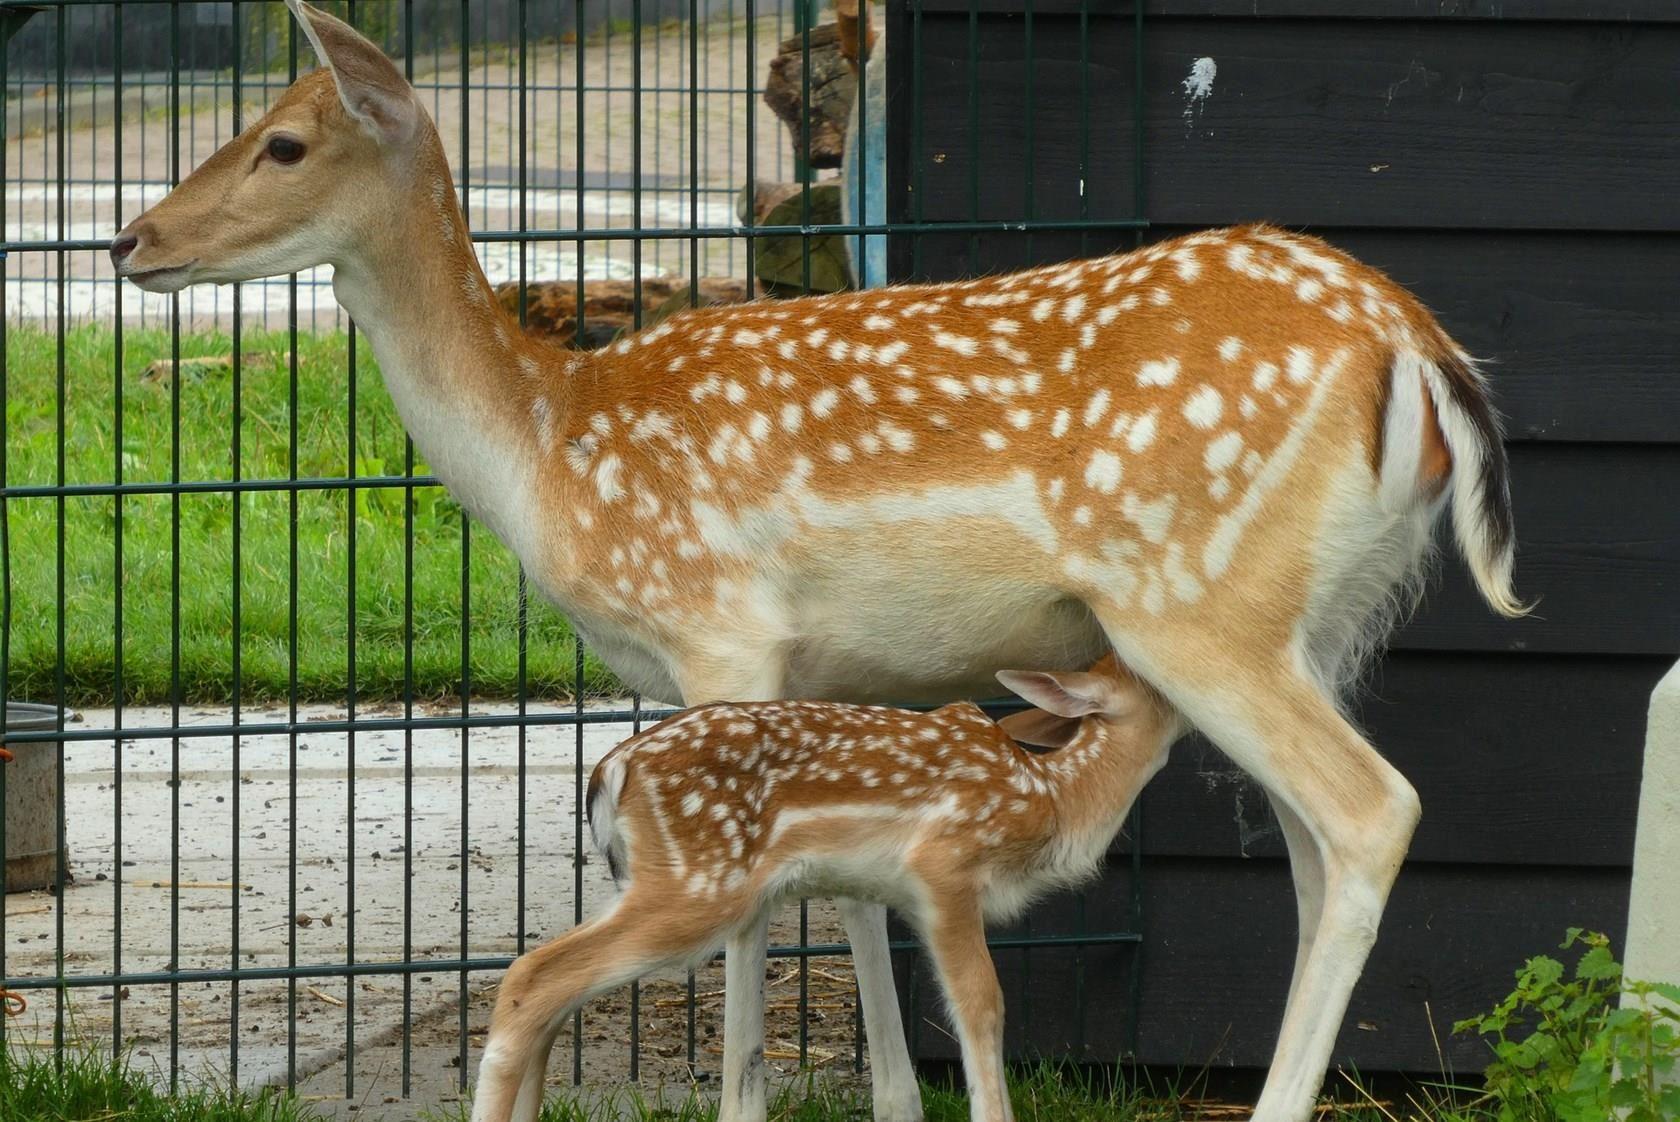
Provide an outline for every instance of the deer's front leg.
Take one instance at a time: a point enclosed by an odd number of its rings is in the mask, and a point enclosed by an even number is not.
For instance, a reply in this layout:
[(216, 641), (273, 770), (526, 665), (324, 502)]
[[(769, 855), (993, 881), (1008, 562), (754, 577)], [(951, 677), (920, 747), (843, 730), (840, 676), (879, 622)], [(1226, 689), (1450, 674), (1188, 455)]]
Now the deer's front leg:
[[(893, 980), (884, 905), (844, 899), (837, 901), (853, 952), (871, 1064), (875, 1122), (921, 1122), (923, 1115), (920, 1090), (907, 1045)], [(757, 701), (781, 699), (783, 692), (782, 661), (775, 652), (762, 650), (746, 640), (734, 645), (719, 633), (710, 637), (713, 650), (730, 650), (731, 658), (699, 656), (682, 665), (678, 676), (686, 705), (717, 701)], [(724, 1073), (751, 1071), (748, 1056), (762, 1056), (764, 1039), (761, 1014), (754, 1033), (745, 1024), (724, 1036)], [(726, 1027), (738, 1024), (728, 1012), (731, 999), (726, 989)], [(726, 973), (734, 979), (727, 962), (736, 951), (733, 943), (726, 950)], [(762, 1106), (756, 1115), (743, 1116), (744, 1122), (764, 1118)], [(726, 1105), (732, 1092), (724, 1089)]]
[(725, 955), (725, 1020), (723, 1070), (718, 1122), (762, 1122), (767, 1116), (764, 1062), (765, 967), (767, 958), (769, 911), (768, 907), (727, 940)]
[(837, 903), (851, 945), (864, 1020), (870, 1062), (875, 1122), (922, 1122), (923, 1112), (919, 1083), (908, 1049), (893, 978), (888, 938), (886, 907), (878, 903), (840, 898)]

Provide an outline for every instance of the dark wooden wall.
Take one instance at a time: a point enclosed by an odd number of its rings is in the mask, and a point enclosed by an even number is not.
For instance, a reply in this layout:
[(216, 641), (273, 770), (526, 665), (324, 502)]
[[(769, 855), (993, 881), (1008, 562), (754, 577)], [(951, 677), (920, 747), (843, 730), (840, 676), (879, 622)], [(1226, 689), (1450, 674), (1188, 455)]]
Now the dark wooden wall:
[[(1536, 616), (1513, 624), (1488, 614), (1450, 553), (1439, 586), (1379, 669), (1361, 715), (1374, 740), (1421, 790), (1425, 816), (1337, 1046), (1336, 1061), (1367, 1071), (1439, 1072), (1434, 1022), (1448, 1065), (1473, 1072), (1486, 1061), (1478, 1043), (1449, 1037), (1450, 1022), (1492, 1004), (1524, 957), (1552, 948), (1570, 925), (1623, 932), (1647, 694), (1680, 649), (1680, 6), (1665, 0), (1146, 0), (1142, 37), (1143, 173), (1136, 177), (1134, 30), (1131, 6), (1089, 0), (1089, 68), (1081, 67), (1078, 2), (1037, 0), (1029, 59), (1022, 4), (999, 0), (969, 0), (927, 0), (890, 9), (889, 218), (895, 222), (1029, 218), (1049, 219), (1144, 217), (1147, 239), (1260, 218), (1319, 234), (1409, 285), (1489, 368), (1508, 425), (1519, 538), (1518, 591), (1542, 599)], [(1281, 841), (1259, 794), (1206, 744), (1190, 742), (1143, 798), (1143, 946), (997, 952), (1010, 1003), (1010, 1047), (1104, 1061), (1128, 1048), (1131, 970), (1142, 969), (1137, 1059), (1157, 1065), (1262, 1067), (1269, 1058), (1294, 952), (1294, 910)], [(895, 278), (947, 278), (1132, 245), (1130, 231), (894, 235), (889, 250)], [(1083, 906), (1089, 927), (1128, 923), (1129, 862), (1117, 859)], [(923, 978), (917, 992), (918, 1052), (931, 1060), (954, 1056)], [(1072, 932), (1082, 920), (1072, 897), (1034, 911), (1034, 932)], [(1189, 99), (1184, 82), (1200, 57), (1218, 66), (1209, 97)], [(1081, 117), (1090, 120), (1087, 163), (1081, 168)]]

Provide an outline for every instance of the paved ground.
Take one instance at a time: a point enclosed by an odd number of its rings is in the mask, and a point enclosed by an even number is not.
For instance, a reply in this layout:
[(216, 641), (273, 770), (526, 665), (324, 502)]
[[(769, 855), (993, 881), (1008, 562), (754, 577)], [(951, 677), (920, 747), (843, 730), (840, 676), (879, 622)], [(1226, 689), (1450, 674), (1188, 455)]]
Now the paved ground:
[[(759, 85), (781, 36), (791, 33), (783, 15), (758, 19), (750, 35), (745, 20), (714, 19), (699, 25), (697, 81), (691, 80), (687, 25), (646, 29), (639, 57), (626, 33), (582, 43), (583, 105), (573, 90), (580, 69), (578, 44), (532, 43), (527, 58), (525, 225), (533, 229), (644, 228), (689, 227), (696, 215), (702, 227), (734, 224), (736, 199), (747, 180), (749, 134), (756, 137), (754, 176), (763, 181), (790, 178), (792, 154), (786, 131), (744, 81), (750, 38)], [(49, 130), (15, 137), (6, 147), (6, 237), (16, 240), (103, 239), (168, 192), (172, 155), (169, 86), (154, 75), (151, 83), (130, 82), (121, 137), (121, 187), (117, 183), (116, 95), (91, 88), (73, 95), (80, 107), (65, 140), (61, 224), (58, 138)], [(466, 177), (470, 224), (478, 231), (519, 229), (518, 169), (520, 144), (517, 55), (481, 57), (468, 69), (465, 113), (457, 64), (417, 59), (417, 85), (438, 125), (458, 181)], [(53, 320), (62, 306), (71, 321), (112, 317), (118, 305), (128, 321), (167, 324), (170, 298), (117, 287), (102, 251), (67, 253), (62, 292), (55, 253), (18, 253), (5, 262), (7, 318)], [(194, 168), (233, 134), (232, 91), (226, 76), (197, 75), (208, 87), (184, 93), (178, 157), (182, 175)], [(525, 271), (529, 279), (574, 278), (578, 268), (577, 243), (538, 242), (527, 248)], [(583, 272), (590, 277), (633, 277), (639, 262), (629, 241), (589, 243), (583, 251)], [(300, 277), (299, 316), (306, 329), (337, 324), (327, 269)], [(283, 327), (289, 298), (284, 282), (245, 285), (246, 319)], [(182, 294), (182, 314), (189, 323), (229, 322), (230, 291), (201, 286)], [(688, 273), (688, 238), (645, 243), (638, 266), (647, 275)], [(702, 273), (744, 276), (744, 248), (731, 238), (700, 242)], [(517, 244), (479, 245), (491, 281), (517, 278), (520, 268)], [(254, 120), (278, 85), (249, 92), (244, 120)], [(51, 87), (25, 87), (25, 103), (52, 98)], [(638, 135), (642, 192), (636, 201)], [(102, 116), (88, 109), (89, 100), (106, 105)]]
[[(66, 752), (66, 828), (74, 883), (62, 899), (66, 973), (95, 975), (121, 970), (260, 968), (287, 964), (402, 961), (460, 957), (464, 908), (467, 958), (512, 954), (521, 925), (533, 944), (573, 924), (575, 799), (580, 757), (585, 772), (631, 729), (627, 723), (585, 725), (581, 751), (573, 728), (534, 729), (527, 745), (525, 918), (517, 917), (518, 744), (510, 728), (473, 730), (464, 755), (458, 730), (414, 734), (411, 787), (404, 788), (409, 755), (402, 733), (361, 732), (356, 738), (352, 805), (347, 735), (300, 733), (294, 786), (286, 736), (246, 736), (235, 769), (232, 738), (213, 736), (180, 742), (180, 868), (172, 868), (173, 759), (170, 741), (140, 738), (74, 742)], [(174, 1054), (187, 1078), (230, 1077), (232, 1038), (238, 1042), (238, 1079), (245, 1083), (286, 1082), (289, 1053), (304, 1093), (343, 1102), (347, 1035), (354, 1024), (356, 1071), (349, 1102), (369, 1109), (401, 1095), (405, 986), (398, 975), (301, 979), (292, 994), (283, 980), (241, 983), (236, 1023), (231, 982), (195, 982), (180, 987), (178, 1021), (172, 1021), (169, 986), (129, 986), (120, 1000), (121, 1034), (139, 1062), (165, 1074)], [(414, 1102), (435, 1104), (458, 1095), (462, 990), (459, 974), (418, 973), (411, 982), (409, 1029)], [(639, 1055), (643, 1080), (688, 1086), (686, 985), (680, 974), (652, 978), (641, 997)], [(810, 978), (813, 1063), (844, 1068), (852, 1059), (854, 1006), (849, 961), (816, 960)], [(5, 898), (5, 973), (41, 977), (55, 971), (59, 903), (46, 892)], [(630, 1072), (629, 992), (594, 1002), (585, 1017), (583, 1075), (592, 1086), (624, 1079)], [(798, 1061), (797, 966), (772, 960), (771, 1058), (788, 1069)], [(722, 971), (710, 966), (697, 978), (697, 1067), (702, 1076), (718, 1069)], [(118, 1004), (108, 989), (82, 989), (67, 1010), (74, 1038), (109, 1043)], [(469, 1068), (476, 1066), (498, 973), (472, 975), (466, 987)], [(11, 1038), (26, 1045), (50, 1046), (54, 1006), (52, 996), (36, 993)], [(581, 905), (585, 917), (599, 912), (614, 890), (586, 840)], [(811, 940), (826, 943), (843, 937), (826, 905), (812, 907)], [(125, 710), (125, 729), (168, 726), (168, 709)], [(556, 1085), (571, 1081), (570, 1033), (557, 1050)], [(789, 907), (778, 923), (776, 941), (797, 942), (797, 909)], [(199, 708), (183, 714), (190, 723), (226, 724), (230, 713)], [(110, 711), (86, 711), (78, 728), (111, 729)], [(342, 718), (342, 711), (309, 706), (303, 721)], [(283, 721), (283, 711), (246, 711), (246, 722)], [(413, 867), (405, 896), (405, 849)], [(354, 876), (355, 910), (346, 890)]]

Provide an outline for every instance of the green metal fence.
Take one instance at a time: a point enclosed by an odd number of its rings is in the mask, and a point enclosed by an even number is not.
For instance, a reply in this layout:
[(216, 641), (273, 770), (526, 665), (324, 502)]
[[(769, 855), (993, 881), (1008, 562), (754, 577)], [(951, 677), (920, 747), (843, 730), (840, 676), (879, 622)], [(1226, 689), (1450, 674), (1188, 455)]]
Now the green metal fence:
[[(33, 1000), (31, 1028), (0, 1025), (11, 1046), (139, 1048), (170, 1084), (204, 1073), (298, 1085), (341, 1046), (344, 1094), (359, 1093), (359, 1055), (392, 1051), (408, 1096), (428, 1055), (450, 1053), (449, 1080), (466, 1083), (486, 985), (527, 945), (582, 920), (607, 885), (587, 859), (580, 808), (588, 764), (657, 712), (613, 699), (609, 678), (556, 614), (527, 598), (524, 577), (498, 543), (476, 535), (417, 461), (324, 273), (158, 297), (121, 285), (105, 260), (109, 236), (266, 107), (311, 59), (279, 4), (49, 0), (0, 6), (11, 39), (0, 63), (7, 117), (0, 143), (5, 317), (0, 380), (0, 581), (0, 693), (83, 708), (84, 720), (7, 732), (1, 744), (52, 751), (54, 866), (50, 896), (12, 897), (0, 919), (0, 979)], [(1142, 231), (1141, 73), (1133, 104), (1137, 170), (1131, 214), (1040, 220), (1028, 161), (1025, 214), (1003, 221), (975, 211), (968, 222), (929, 224), (919, 214), (920, 4), (891, 8), (883, 63), (898, 74), (888, 163), (910, 168), (910, 212), (883, 222), (865, 194), (851, 222), (816, 222), (812, 202), (824, 179), (760, 102), (769, 54), (796, 33), (809, 101), (814, 12), (805, 0), (628, 0), (623, 4), (386, 0), (338, 7), (398, 56), (441, 127), (487, 274), (515, 286), (522, 323), (538, 281), (570, 288), (582, 338), (585, 296), (603, 280), (629, 280), (639, 327), (647, 280), (754, 279), (765, 239), (794, 240), (804, 287), (812, 285), (813, 245), (838, 234), (861, 260), (876, 237), (915, 248), (927, 234), (1032, 238), (1040, 230)], [(570, 1044), (573, 1082), (595, 1072), (638, 1078), (649, 1051), (697, 1076), (715, 1066), (704, 985), (692, 974), (649, 1012), (634, 987), (625, 1010), (579, 1013)], [(855, 994), (812, 960), (845, 954), (822, 911), (803, 904), (771, 955), (788, 960), (799, 1062), (863, 1065)], [(1094, 945), (1130, 945), (1134, 1032), (1142, 918), (1135, 844), (1127, 929), (1060, 932), (1009, 931), (992, 940), (1002, 954), (1083, 954)], [(757, 220), (760, 179), (800, 182), (796, 222)], [(1085, 168), (1092, 106), (1037, 106), (1028, 67), (1026, 135), (970, 142), (1034, 144), (1034, 113), (1079, 113)], [(898, 947), (915, 1036), (932, 1005), (907, 942)], [(977, 3), (970, 6), (970, 82), (984, 47)], [(1130, 22), (1141, 59), (1140, 5), (1094, 15)], [(1016, 20), (1031, 60), (1036, 19), (1030, 2)], [(881, 137), (864, 100), (854, 136)]]

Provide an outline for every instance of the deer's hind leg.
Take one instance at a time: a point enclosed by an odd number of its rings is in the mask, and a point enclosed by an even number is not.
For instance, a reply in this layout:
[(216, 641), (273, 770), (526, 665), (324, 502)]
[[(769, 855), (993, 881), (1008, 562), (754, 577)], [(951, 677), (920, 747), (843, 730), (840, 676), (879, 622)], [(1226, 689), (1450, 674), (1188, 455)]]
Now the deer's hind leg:
[(1119, 656), (1164, 695), (1187, 720), (1264, 787), (1284, 818), (1300, 900), (1301, 937), (1296, 968), (1271, 1069), (1254, 1117), (1257, 1122), (1300, 1122), (1311, 1115), (1352, 992), (1376, 936), (1379, 920), (1421, 811), (1415, 791), (1343, 717), (1304, 653), (1292, 641), (1231, 643), (1227, 636), (1190, 627), (1130, 630), (1126, 616), (1096, 609)]
[(548, 1054), (565, 1018), (588, 999), (627, 983), (660, 966), (692, 959), (722, 935), (712, 902), (690, 902), (644, 894), (632, 888), (611, 911), (518, 958), (503, 976), (475, 1088), (472, 1122), (535, 1122), (540, 1108)]

